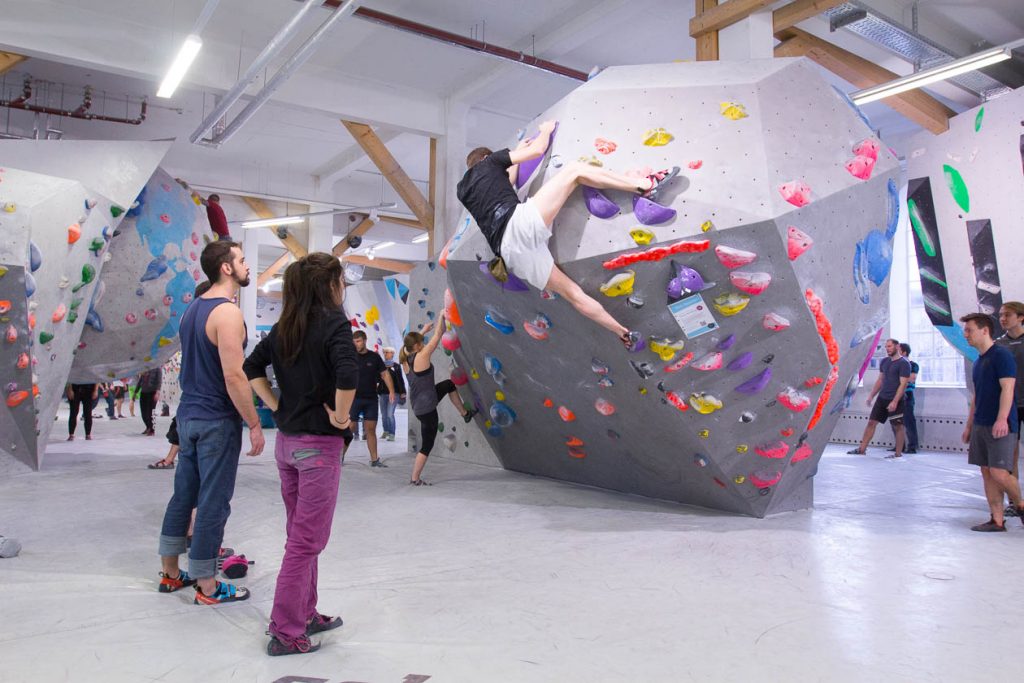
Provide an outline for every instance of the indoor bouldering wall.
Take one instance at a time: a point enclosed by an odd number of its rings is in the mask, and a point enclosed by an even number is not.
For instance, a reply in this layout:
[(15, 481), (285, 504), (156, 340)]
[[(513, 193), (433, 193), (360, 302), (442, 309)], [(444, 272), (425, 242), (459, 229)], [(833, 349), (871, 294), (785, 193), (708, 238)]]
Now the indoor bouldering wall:
[(958, 320), (964, 314), (978, 311), (995, 316), (1004, 300), (1024, 300), (1024, 273), (1019, 266), (1020, 227), (1024, 209), (1024, 89), (1019, 89), (951, 118), (949, 130), (938, 136), (926, 132), (914, 137), (909, 144), (907, 205), (920, 272), (925, 309), (937, 330), (969, 359), (976, 359), (976, 353), (963, 339)]
[(564, 300), (513, 277), (501, 284), (486, 269), (492, 254), (469, 216), (464, 217), (440, 257), (447, 269), (457, 369), (484, 409), (476, 420), (505, 468), (616, 490), (758, 516), (812, 504), (812, 476), (840, 411), (848, 402), (876, 335), (886, 321), (888, 278), (899, 211), (897, 158), (876, 139), (857, 111), (825, 83), (810, 61), (780, 60), (636, 66), (608, 68), (537, 118), (559, 121), (550, 148), (534, 169), (521, 169), (521, 196), (529, 196), (573, 161), (624, 172), (680, 166), (682, 172), (652, 201), (617, 191), (576, 191), (556, 219), (550, 244), (556, 263), (625, 326), (643, 333), (643, 347), (629, 354), (614, 335), (586, 319)]

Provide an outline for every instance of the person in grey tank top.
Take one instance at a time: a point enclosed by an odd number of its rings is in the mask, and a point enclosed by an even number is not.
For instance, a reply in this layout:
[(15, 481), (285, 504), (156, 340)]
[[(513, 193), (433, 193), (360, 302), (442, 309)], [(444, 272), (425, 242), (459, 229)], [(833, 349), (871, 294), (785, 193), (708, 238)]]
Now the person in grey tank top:
[(406, 335), (400, 355), (400, 361), (407, 376), (411, 409), (421, 423), (421, 445), (415, 459), (410, 485), (430, 485), (420, 478), (436, 439), (439, 423), (437, 407), (441, 399), (447, 395), (466, 423), (470, 422), (477, 411), (464, 405), (453, 382), (449, 379), (435, 384), (434, 367), (430, 359), (437, 347), (444, 329), (444, 313), (437, 320), (437, 328), (427, 342), (423, 336), (433, 328), (433, 323), (428, 323), (421, 332), (412, 332)]

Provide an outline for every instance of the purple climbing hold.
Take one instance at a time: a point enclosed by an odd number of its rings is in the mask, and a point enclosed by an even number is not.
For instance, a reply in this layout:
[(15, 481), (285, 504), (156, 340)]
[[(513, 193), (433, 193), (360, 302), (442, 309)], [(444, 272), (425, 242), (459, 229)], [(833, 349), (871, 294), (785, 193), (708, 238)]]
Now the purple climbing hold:
[(665, 223), (673, 219), (676, 215), (676, 210), (656, 203), (639, 195), (634, 195), (633, 200), (633, 211), (638, 221), (642, 224), (651, 226)]
[(771, 379), (772, 373), (771, 368), (766, 368), (753, 377), (735, 387), (735, 391), (750, 395), (757, 394), (765, 388)]
[[(530, 180), (543, 161), (544, 155), (540, 157), (525, 161), (519, 164), (515, 185), (517, 190), (526, 185)], [(555, 138), (558, 128), (557, 124), (550, 134), (548, 148), (550, 150)], [(536, 138), (536, 135), (529, 140)]]
[(753, 358), (752, 353), (746, 352), (736, 358), (727, 365), (727, 369), (731, 371), (739, 371), (748, 367), (751, 363)]
[(517, 292), (522, 292), (529, 291), (529, 286), (512, 272), (508, 272), (508, 280), (503, 283), (496, 279), (490, 272), (487, 261), (479, 264), (480, 271), (485, 274), (491, 281), (500, 286), (506, 291)]
[(673, 300), (699, 292), (707, 287), (701, 275), (694, 269), (677, 263), (672, 260), (672, 265), (676, 275), (671, 279), (666, 287), (666, 293)]
[(734, 344), (736, 340), (735, 335), (731, 334), (730, 335), (718, 343), (716, 349), (723, 351), (730, 349)]
[(593, 215), (599, 218), (607, 219), (617, 215), (620, 211), (618, 205), (598, 190), (587, 186), (583, 186), (582, 190), (586, 206), (589, 212)]

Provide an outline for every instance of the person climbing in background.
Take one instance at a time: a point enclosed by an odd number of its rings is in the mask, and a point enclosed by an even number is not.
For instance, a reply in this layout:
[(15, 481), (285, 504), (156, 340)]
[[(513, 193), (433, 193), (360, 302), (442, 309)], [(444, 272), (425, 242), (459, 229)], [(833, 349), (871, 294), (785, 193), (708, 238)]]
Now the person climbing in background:
[(423, 335), (430, 332), (434, 323), (428, 323), (421, 332), (411, 332), (405, 336), (403, 348), (400, 354), (400, 361), (408, 378), (411, 409), (421, 424), (421, 445), (415, 457), (410, 484), (418, 486), (429, 484), (420, 477), (436, 440), (439, 424), (437, 405), (447, 395), (467, 424), (478, 413), (474, 408), (467, 409), (459, 396), (455, 385), (450, 378), (435, 384), (434, 367), (430, 359), (439, 344), (444, 326), (444, 312), (437, 319), (437, 329), (425, 344)]
[(879, 375), (866, 402), (872, 409), (859, 446), (849, 451), (848, 454), (864, 455), (878, 425), (890, 420), (895, 434), (895, 452), (886, 458), (890, 459), (902, 457), (905, 438), (903, 419), (905, 404), (904, 394), (911, 374), (910, 362), (901, 356), (899, 342), (890, 338), (885, 343), (886, 356), (879, 365)]
[(996, 345), (993, 340), (994, 322), (990, 316), (980, 313), (972, 313), (961, 317), (965, 340), (980, 353), (972, 368), (972, 399), (962, 439), (968, 446), (968, 464), (980, 466), (985, 494), (991, 512), (989, 521), (970, 527), (974, 532), (1006, 532), (1004, 517), (1004, 493), (1016, 510), (1021, 510), (1021, 492), (1018, 480), (1011, 473), (1019, 423), (1014, 399), (1017, 369), (1013, 353), (1002, 345)]
[(377, 391), (383, 432), (382, 439), (394, 442), (396, 429), (395, 414), (397, 406), (404, 403), (406, 396), (406, 389), (400, 365), (395, 361), (395, 349), (391, 347), (386, 347), (382, 350), (384, 362), (391, 377), (392, 383), (397, 400), (392, 400), (387, 386), (383, 380), (378, 381)]
[[(1009, 301), (1002, 304), (999, 313), (999, 323), (1004, 332), (1000, 337), (996, 339), (995, 343), (1009, 350), (1012, 354), (1016, 363), (1015, 402), (1017, 411), (1018, 425), (1017, 438), (1014, 449), (1013, 467), (1011, 471), (1012, 478), (1019, 481), (1019, 458), (1021, 427), (1024, 426), (1024, 303), (1017, 301)], [(1024, 520), (1024, 513), (1020, 510), (1010, 501), (1004, 512), (1006, 516), (1019, 516)]]
[(362, 417), (363, 423), (363, 434), (366, 439), (372, 467), (388, 467), (378, 456), (376, 429), (378, 417), (378, 400), (377, 389), (378, 381), (383, 382), (387, 388), (389, 401), (395, 401), (396, 397), (391, 378), (383, 359), (375, 352), (368, 349), (366, 333), (357, 329), (353, 334), (353, 340), (357, 355), (359, 378), (354, 400), (351, 405), (350, 418), (354, 424)]
[(74, 440), (79, 411), (81, 407), (83, 418), (86, 440), (91, 440), (93, 417), (92, 410), (99, 393), (99, 384), (67, 384), (66, 393), (71, 408), (68, 426), (68, 441)]
[[(916, 454), (918, 449), (918, 436), (915, 412), (915, 397), (916, 379), (921, 367), (915, 362), (910, 360), (911, 348), (909, 344), (902, 342), (899, 344), (901, 357), (909, 362), (911, 370), (906, 389), (904, 393), (905, 407), (903, 419), (905, 430), (905, 446), (903, 450), (903, 454)], [(896, 434), (895, 423), (892, 423), (894, 438)], [(896, 451), (894, 446), (890, 451)]]
[(136, 383), (139, 388), (141, 417), (144, 422), (145, 428), (143, 435), (150, 436), (155, 436), (154, 413), (162, 384), (162, 369), (158, 367), (141, 373)]
[(485, 147), (475, 148), (467, 157), (467, 171), (456, 187), (458, 199), (473, 217), (496, 257), (498, 271), (502, 262), (517, 275), (539, 289), (546, 289), (561, 295), (584, 316), (612, 332), (631, 350), (638, 348), (642, 338), (639, 332), (629, 330), (618, 322), (594, 299), (588, 295), (556, 265), (548, 246), (556, 216), (576, 188), (582, 185), (603, 189), (613, 189), (637, 194), (653, 200), (664, 186), (679, 173), (679, 166), (642, 176), (634, 176), (614, 172), (577, 161), (567, 163), (530, 198), (521, 204), (514, 188), (520, 163), (542, 157), (547, 151), (556, 121), (545, 121), (539, 125), (539, 134), (531, 140), (522, 142), (515, 150), (502, 149), (495, 152)]
[[(352, 440), (350, 411), (359, 377), (359, 369), (350, 321), (342, 306), (345, 288), (343, 267), (337, 257), (317, 251), (299, 259), (285, 270), (281, 318), (247, 358), (243, 367), (252, 388), (274, 413), (278, 428), (275, 451), (287, 521), (285, 553), (277, 580), (269, 631), (268, 656), (310, 653), (321, 647), (308, 636), (342, 626), (342, 617), (322, 615), (317, 608), (318, 558), (329, 540), (339, 489), (343, 455)], [(276, 397), (265, 372), (272, 364), (281, 395)]]
[(216, 194), (210, 194), (205, 200), (198, 192), (192, 191), (192, 196), (199, 201), (202, 205), (206, 207), (208, 220), (212, 231), (217, 235), (218, 240), (232, 241), (229, 229), (228, 222), (224, 211), (220, 204), (220, 197)]

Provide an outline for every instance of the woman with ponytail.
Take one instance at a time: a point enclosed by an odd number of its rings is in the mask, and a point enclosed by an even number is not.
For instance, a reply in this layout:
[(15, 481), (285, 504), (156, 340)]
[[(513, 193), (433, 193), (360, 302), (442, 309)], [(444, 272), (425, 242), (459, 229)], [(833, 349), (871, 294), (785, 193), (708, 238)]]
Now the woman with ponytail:
[[(437, 322), (437, 328), (429, 340), (424, 343), (424, 334), (417, 332), (406, 334), (400, 356), (400, 361), (407, 376), (411, 409), (421, 423), (421, 446), (415, 458), (410, 485), (430, 485), (420, 478), (436, 439), (439, 423), (437, 405), (446, 394), (467, 424), (478, 411), (471, 408), (467, 410), (461, 401), (454, 383), (449, 379), (436, 384), (431, 356), (437, 347), (444, 329), (444, 314), (442, 313)], [(434, 325), (429, 322), (423, 329), (423, 333), (428, 333)]]
[[(289, 266), (284, 275), (282, 316), (245, 362), (244, 369), (254, 390), (273, 412), (279, 430), (274, 448), (287, 518), (287, 539), (272, 610), (267, 651), (271, 656), (312, 652), (320, 648), (308, 636), (341, 626), (342, 618), (325, 616), (317, 611), (317, 557), (327, 544), (337, 499), (344, 450), (352, 438), (349, 411), (355, 392), (358, 370), (350, 323), (341, 305), (344, 297), (343, 269), (337, 258), (325, 253), (311, 253)], [(280, 390), (280, 399), (273, 393), (265, 371), (268, 365), (272, 365)]]

